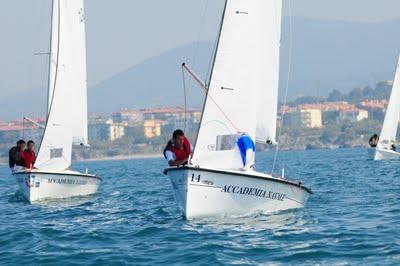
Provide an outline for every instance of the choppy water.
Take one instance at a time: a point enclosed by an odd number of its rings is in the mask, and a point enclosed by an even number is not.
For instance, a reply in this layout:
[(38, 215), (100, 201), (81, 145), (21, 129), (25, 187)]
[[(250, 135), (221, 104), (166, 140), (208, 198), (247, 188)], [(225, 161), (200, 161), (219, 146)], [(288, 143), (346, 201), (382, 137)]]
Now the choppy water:
[[(169, 180), (160, 173), (165, 163), (159, 159), (81, 163), (77, 163), (78, 168), (87, 167), (104, 178), (97, 196), (70, 200), (48, 202), (42, 205), (30, 205), (22, 201), (16, 190), (15, 181), (8, 176), (8, 170), (4, 165), (0, 169), (0, 265), (34, 264), (39, 265), (142, 265), (173, 264), (212, 265), (227, 264), (246, 265), (250, 264), (299, 265), (319, 264), (324, 265), (400, 265), (400, 163), (369, 162), (365, 149), (350, 150), (285, 152), (279, 157), (284, 161), (287, 175), (296, 179), (300, 176), (315, 192), (305, 209), (268, 215), (260, 214), (244, 217), (190, 221), (184, 221), (176, 206)], [(259, 156), (259, 169), (267, 170), (267, 165), (271, 165), (271, 155), (266, 153)]]

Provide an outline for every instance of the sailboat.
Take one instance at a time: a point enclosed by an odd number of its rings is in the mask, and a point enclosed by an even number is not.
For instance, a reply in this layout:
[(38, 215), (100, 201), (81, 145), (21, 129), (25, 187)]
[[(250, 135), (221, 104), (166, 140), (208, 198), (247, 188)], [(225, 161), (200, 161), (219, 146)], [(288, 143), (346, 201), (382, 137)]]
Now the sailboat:
[(37, 158), (33, 168), (14, 172), (19, 188), (25, 198), (30, 202), (46, 199), (53, 199), (96, 194), (101, 179), (97, 176), (70, 170), (71, 165), (73, 145), (88, 146), (87, 108), (86, 52), (84, 7), (83, 0), (53, 0), (52, 5), (51, 48), (49, 66), (48, 99), (47, 106), (47, 118)]
[(400, 116), (400, 56), (399, 58), (397, 68), (389, 102), (380, 136), (376, 147), (372, 147), (368, 150), (370, 158), (374, 160), (396, 160), (400, 159), (400, 153), (396, 151), (396, 139)]
[(164, 170), (164, 174), (169, 175), (179, 207), (187, 219), (229, 215), (243, 215), (255, 212), (273, 212), (304, 207), (312, 192), (300, 182), (296, 182), (255, 171), (252, 167), (245, 169), (237, 141), (244, 134), (257, 143), (276, 143), (277, 106), (278, 100), (282, 0), (226, 0), (211, 74), (207, 88), (207, 93), (199, 129), (192, 157), (188, 165)]

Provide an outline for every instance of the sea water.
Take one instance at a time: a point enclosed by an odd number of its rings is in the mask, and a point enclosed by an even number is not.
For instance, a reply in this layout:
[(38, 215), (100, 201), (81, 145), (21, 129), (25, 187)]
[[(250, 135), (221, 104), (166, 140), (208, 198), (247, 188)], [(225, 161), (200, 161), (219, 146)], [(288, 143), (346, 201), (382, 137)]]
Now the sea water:
[[(153, 159), (75, 163), (76, 168), (98, 174), (103, 180), (96, 196), (46, 202), (31, 205), (25, 202), (17, 192), (15, 180), (9, 175), (7, 166), (0, 166), (0, 265), (180, 265), (184, 264), (199, 265), (347, 265), (400, 265), (400, 163), (376, 162), (369, 160), (365, 149), (340, 149), (336, 150), (295, 151), (280, 153), (276, 169), (277, 174), (284, 166), (286, 177), (304, 181), (314, 192), (304, 209), (273, 214), (258, 213), (240, 217), (223, 217), (193, 221), (184, 220), (176, 205), (169, 179), (161, 173), (165, 163), (162, 158)], [(257, 159), (257, 170), (270, 172), (274, 153), (260, 153)]]

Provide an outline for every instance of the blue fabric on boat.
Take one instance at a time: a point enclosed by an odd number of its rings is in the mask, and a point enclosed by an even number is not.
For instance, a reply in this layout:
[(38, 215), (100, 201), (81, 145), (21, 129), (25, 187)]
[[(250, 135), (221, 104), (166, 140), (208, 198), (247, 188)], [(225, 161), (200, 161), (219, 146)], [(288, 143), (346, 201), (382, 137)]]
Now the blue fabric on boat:
[(241, 154), (243, 165), (244, 167), (246, 164), (246, 156), (247, 150), (251, 149), (254, 153), (255, 149), (255, 144), (254, 142), (249, 135), (245, 134), (244, 134), (237, 140), (237, 144), (239, 148)]

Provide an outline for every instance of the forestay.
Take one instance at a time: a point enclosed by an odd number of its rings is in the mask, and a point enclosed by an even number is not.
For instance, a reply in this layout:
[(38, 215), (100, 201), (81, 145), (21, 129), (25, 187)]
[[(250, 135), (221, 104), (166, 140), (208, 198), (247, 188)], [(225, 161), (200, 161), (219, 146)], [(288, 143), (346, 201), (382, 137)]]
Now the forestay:
[(243, 166), (236, 142), (239, 135), (245, 132), (254, 140), (259, 138), (264, 141), (275, 138), (276, 120), (276, 110), (279, 64), (279, 50), (281, 7), (281, 0), (228, 0), (226, 3), (221, 31), (205, 106), (193, 157), (191, 163), (205, 167), (236, 169)]
[(72, 143), (80, 145), (87, 145), (87, 92), (86, 69), (85, 34), (85, 24), (83, 4), (83, 0), (53, 0), (53, 14), (51, 44), (51, 54), (49, 76), (49, 89), (48, 115), (46, 127), (39, 152), (35, 167), (44, 170), (63, 170), (69, 167), (71, 163), (71, 155)]
[(383, 126), (379, 140), (378, 147), (383, 148), (390, 148), (391, 144), (396, 142), (396, 138), (398, 127), (400, 116), (400, 57), (397, 66), (396, 74), (389, 102), (386, 112), (386, 114)]

